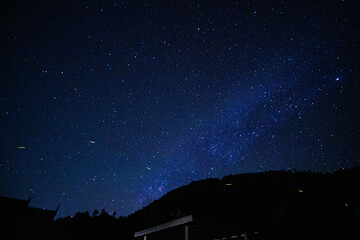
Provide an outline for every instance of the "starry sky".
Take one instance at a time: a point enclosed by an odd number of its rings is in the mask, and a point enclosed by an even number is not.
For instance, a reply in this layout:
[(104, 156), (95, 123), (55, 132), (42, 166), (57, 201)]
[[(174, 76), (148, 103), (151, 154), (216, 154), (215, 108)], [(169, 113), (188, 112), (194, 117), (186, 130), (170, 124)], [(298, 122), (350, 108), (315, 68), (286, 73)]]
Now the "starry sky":
[(299, 170), (328, 171), (355, 166), (360, 163), (360, 155), (359, 66), (359, 2), (346, 0), (296, 1), (213, 0), (121, 1), (71, 1), (67, 0), (37, 1), (2, 1), (0, 8), (0, 129), (1, 133), (0, 156), (0, 195), (23, 199), (33, 195), (32, 206), (53, 209), (62, 203), (57, 217), (73, 215), (77, 212), (104, 208), (109, 212), (117, 211), (118, 215), (128, 215), (162, 196), (171, 190), (195, 180), (241, 173), (295, 168)]

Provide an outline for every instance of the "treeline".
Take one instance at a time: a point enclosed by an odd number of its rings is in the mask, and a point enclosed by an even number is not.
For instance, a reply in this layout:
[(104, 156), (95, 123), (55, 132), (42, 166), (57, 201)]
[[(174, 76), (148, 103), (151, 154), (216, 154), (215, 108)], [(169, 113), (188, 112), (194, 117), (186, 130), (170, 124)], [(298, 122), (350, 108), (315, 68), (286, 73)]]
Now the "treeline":
[[(153, 203), (129, 216), (116, 218), (115, 214), (109, 215), (105, 210), (81, 213), (77, 213), (73, 218), (68, 217), (55, 221), (50, 230), (51, 239), (133, 239), (134, 232), (188, 215), (193, 214), (194, 221), (190, 226), (190, 239), (210, 239), (234, 236), (239, 236), (243, 233), (247, 233), (250, 239), (360, 239), (360, 166), (351, 169), (341, 170), (331, 173), (319, 173), (299, 171), (272, 171), (260, 173), (233, 175), (226, 176), (222, 179), (208, 179), (195, 182), (172, 191)], [(181, 227), (151, 235), (146, 239), (183, 239), (183, 233)]]

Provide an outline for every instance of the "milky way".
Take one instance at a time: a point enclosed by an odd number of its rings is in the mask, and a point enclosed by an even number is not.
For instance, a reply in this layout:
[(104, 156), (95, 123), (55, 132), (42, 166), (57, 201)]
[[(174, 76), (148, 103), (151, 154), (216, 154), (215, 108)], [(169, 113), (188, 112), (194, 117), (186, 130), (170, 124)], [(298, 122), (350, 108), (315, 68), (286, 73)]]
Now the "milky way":
[(360, 115), (357, 97), (359, 88), (359, 4), (354, 1), (83, 1), (62, 1), (34, 4), (15, 0), (1, 6), (1, 72), (0, 103), (1, 110), (0, 181), (0, 195), (24, 199), (33, 196), (32, 206), (55, 209), (60, 202), (61, 207), (57, 217), (73, 215), (77, 212), (104, 208), (109, 212), (117, 211), (118, 215), (127, 215), (143, 207), (174, 189), (195, 180), (241, 173), (296, 168), (301, 170), (328, 171), (359, 165)]

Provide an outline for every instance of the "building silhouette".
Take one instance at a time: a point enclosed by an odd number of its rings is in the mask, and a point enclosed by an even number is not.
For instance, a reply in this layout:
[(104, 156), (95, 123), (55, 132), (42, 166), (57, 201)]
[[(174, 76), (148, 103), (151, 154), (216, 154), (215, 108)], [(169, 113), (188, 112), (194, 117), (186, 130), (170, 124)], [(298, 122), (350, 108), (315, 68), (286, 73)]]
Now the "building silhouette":
[(31, 197), (29, 199), (25, 200), (3, 197), (0, 196), (0, 239), (39, 239), (46, 238), (51, 231), (51, 224), (58, 211), (59, 207), (55, 210), (49, 210), (38, 208), (30, 207)]

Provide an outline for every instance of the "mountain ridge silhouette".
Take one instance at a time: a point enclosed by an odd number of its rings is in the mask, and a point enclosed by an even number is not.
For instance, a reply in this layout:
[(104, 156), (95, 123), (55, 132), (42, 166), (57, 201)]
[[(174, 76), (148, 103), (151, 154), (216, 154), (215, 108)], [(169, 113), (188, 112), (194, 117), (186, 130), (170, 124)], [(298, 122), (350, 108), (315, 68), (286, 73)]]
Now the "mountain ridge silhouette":
[[(27, 239), (134, 239), (134, 233), (138, 231), (174, 220), (192, 214), (194, 221), (189, 226), (190, 239), (217, 239), (234, 237), (246, 233), (250, 239), (359, 239), (360, 231), (358, 227), (360, 222), (360, 166), (351, 168), (338, 170), (332, 173), (323, 173), (308, 171), (270, 171), (258, 173), (249, 173), (225, 176), (221, 179), (213, 178), (195, 181), (171, 191), (156, 201), (126, 217), (121, 216), (115, 219), (115, 214), (111, 215), (104, 210), (95, 210), (92, 216), (88, 212), (79, 212), (73, 217), (60, 218), (53, 222), (49, 228), (40, 230), (41, 235), (32, 236)], [(147, 239), (184, 239), (184, 225), (149, 235)]]

